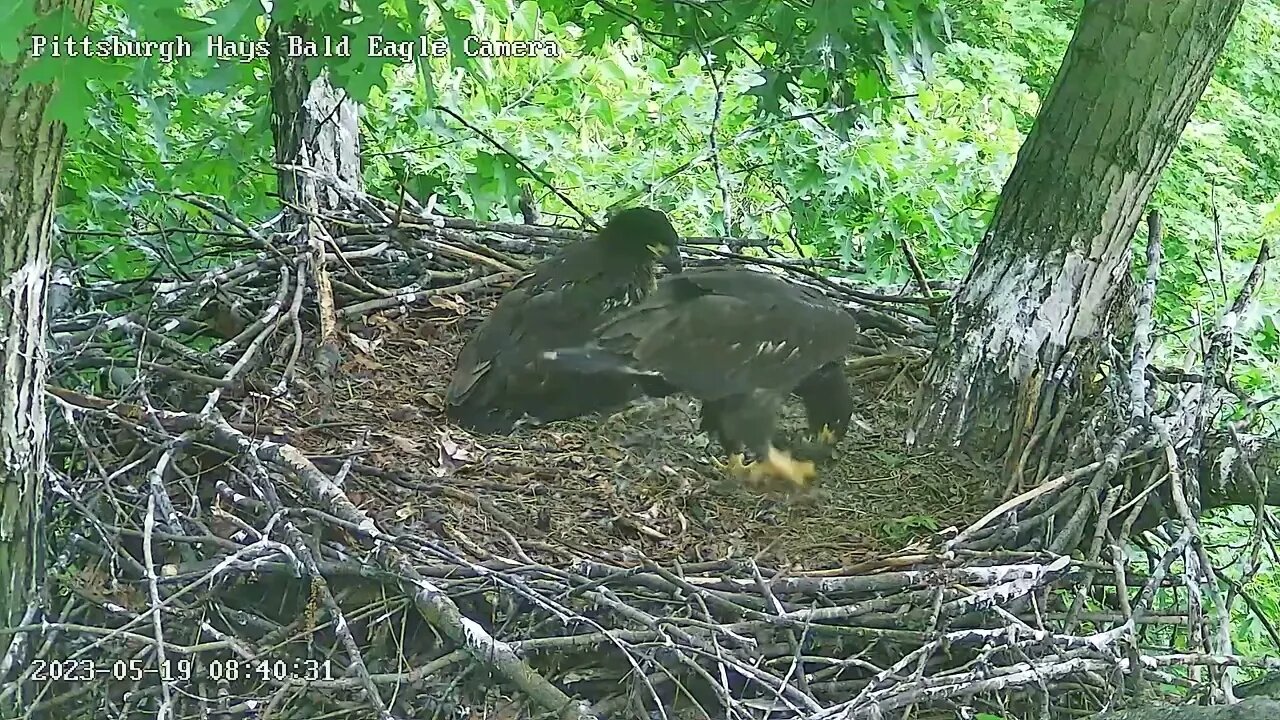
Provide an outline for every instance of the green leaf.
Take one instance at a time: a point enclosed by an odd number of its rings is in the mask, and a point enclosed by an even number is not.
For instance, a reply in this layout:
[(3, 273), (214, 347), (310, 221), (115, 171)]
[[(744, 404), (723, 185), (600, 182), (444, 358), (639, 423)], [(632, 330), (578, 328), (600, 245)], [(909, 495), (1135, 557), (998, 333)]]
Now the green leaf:
[(473, 28), (469, 21), (460, 17), (442, 6), (439, 6), (447, 38), (449, 42), (451, 62), (457, 67), (469, 72), (473, 64), (472, 58), (466, 54), (466, 39), (473, 34)]
[(11, 0), (0, 6), (0, 27), (5, 28), (0, 33), (0, 62), (11, 63), (17, 60), (21, 52), (29, 50), (31, 40), (25, 30), (33, 25), (36, 19), (35, 6), (36, 0)]
[(764, 81), (754, 86), (745, 93), (757, 98), (757, 106), (763, 114), (782, 115), (781, 100), (793, 101), (795, 98), (788, 86), (788, 78), (775, 70), (765, 69), (758, 74)]
[[(259, 39), (263, 36), (258, 27), (257, 21), (261, 13), (262, 6), (259, 0), (227, 0), (226, 4), (203, 15), (213, 23), (205, 25), (204, 36), (220, 36), (227, 38)], [(197, 43), (197, 56), (205, 52), (205, 42)]]
[(168, 160), (168, 144), (166, 134), (169, 123), (169, 114), (168, 103), (162, 103), (154, 97), (148, 97), (144, 101), (147, 106), (152, 122), (153, 138), (161, 160)]

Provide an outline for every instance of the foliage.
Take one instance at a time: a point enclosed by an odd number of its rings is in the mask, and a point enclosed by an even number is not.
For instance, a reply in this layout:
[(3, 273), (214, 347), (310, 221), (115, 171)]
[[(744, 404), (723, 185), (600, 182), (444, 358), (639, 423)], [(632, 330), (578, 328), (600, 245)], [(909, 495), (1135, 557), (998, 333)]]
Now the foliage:
[[(721, 72), (686, 54), (678, 62), (647, 51), (640, 32), (623, 32), (619, 41), (587, 57), (574, 28), (545, 12), (537, 30), (560, 39), (566, 58), (476, 64), (469, 74), (452, 73), (442, 60), (432, 67), (440, 102), (496, 137), (579, 204), (592, 210), (640, 198), (663, 205), (688, 226), (738, 234), (790, 235), (811, 252), (863, 258), (876, 276), (899, 281), (907, 276), (898, 245), (903, 236), (918, 246), (927, 269), (938, 274), (960, 274), (1020, 141), (1015, 123), (1033, 118), (1039, 98), (1013, 74), (989, 71), (1008, 67), (1008, 59), (989, 49), (961, 44), (940, 58), (929, 83), (910, 73), (894, 84), (906, 102), (870, 108), (847, 139), (829, 125), (830, 115), (801, 105), (784, 105), (785, 118), (759, 118), (759, 101), (748, 92), (760, 78), (745, 58), (755, 50), (750, 38), (741, 39), (742, 62)], [(373, 94), (369, 116), (379, 153), (372, 159), (373, 185), (402, 178), (415, 195), (441, 189), (451, 210), (485, 216), (491, 208), (505, 206), (496, 216), (514, 216), (514, 197), (523, 172), (493, 172), (495, 147), (449, 118), (426, 110), (422, 89), (404, 72), (384, 95)], [(525, 2), (510, 21), (472, 19), (476, 30), (489, 36), (532, 37), (533, 3)], [(569, 210), (548, 194), (543, 199), (553, 213)], [(731, 217), (725, 222), (722, 194), (731, 197)], [(718, 152), (708, 149), (713, 118)], [(400, 121), (414, 107), (413, 124)]]
[[(1265, 538), (1256, 534), (1253, 509), (1243, 507), (1233, 507), (1204, 520), (1202, 526), (1205, 547), (1213, 564), (1224, 575), (1220, 587), (1228, 601), (1233, 648), (1242, 655), (1254, 657), (1273, 657), (1280, 653), (1280, 627), (1275, 622), (1280, 616), (1280, 568), (1275, 561), (1274, 548), (1269, 548)], [(1156, 592), (1152, 612), (1184, 612), (1186, 588), (1177, 582)], [(1192, 646), (1183, 628), (1159, 626), (1160, 630), (1144, 629), (1145, 642), (1187, 650)], [(1214, 610), (1210, 597), (1201, 599), (1204, 614), (1212, 617)], [(1241, 681), (1263, 673), (1259, 670), (1241, 670)], [(1186, 570), (1178, 563), (1172, 571), (1180, 574)], [(1134, 567), (1134, 572), (1142, 573), (1144, 568)]]
[[(583, 28), (582, 41), (594, 49), (620, 40), (638, 28), (650, 46), (664, 49), (669, 59), (691, 54), (703, 57), (714, 70), (737, 66), (746, 58), (757, 69), (757, 80), (747, 94), (757, 97), (756, 110), (780, 115), (788, 105), (811, 103), (852, 109), (888, 94), (891, 77), (914, 68), (925, 69), (945, 32), (946, 18), (930, 1), (892, 0), (876, 3), (851, 3), (840, 0), (817, 0), (805, 4), (737, 2), (696, 4), (653, 1), (633, 3), (625, 9), (608, 1), (540, 0), (540, 9)], [(852, 114), (841, 113), (833, 116), (846, 131)]]
[[(1269, 2), (1248, 2), (1211, 83), (1164, 174), (1153, 199), (1165, 217), (1165, 277), (1157, 301), (1161, 317), (1173, 328), (1191, 326), (1201, 321), (1209, 324), (1169, 338), (1168, 357), (1178, 357), (1202, 333), (1212, 332), (1217, 317), (1247, 275), (1262, 239), (1279, 229), (1275, 208), (1280, 188), (1280, 89), (1273, 74), (1280, 69), (1280, 8)], [(1280, 380), (1274, 336), (1277, 295), (1275, 283), (1265, 283), (1254, 307), (1240, 327), (1255, 340), (1244, 349), (1249, 362), (1237, 368), (1236, 376), (1246, 393), (1271, 395)]]

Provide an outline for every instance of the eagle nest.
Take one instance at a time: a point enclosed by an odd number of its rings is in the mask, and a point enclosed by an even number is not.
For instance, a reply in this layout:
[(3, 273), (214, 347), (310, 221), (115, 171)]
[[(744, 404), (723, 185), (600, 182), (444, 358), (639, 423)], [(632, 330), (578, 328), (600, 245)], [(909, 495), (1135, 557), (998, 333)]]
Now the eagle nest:
[(171, 255), (186, 244), (166, 237), (165, 263), (142, 280), (77, 278), (54, 294), (53, 467), (47, 529), (54, 559), (44, 580), (52, 602), (25, 669), (0, 694), (30, 693), (37, 717), (57, 712), (73, 717), (451, 717), (746, 717), (861, 718), (985, 713), (1075, 717), (1136, 689), (1112, 682), (1114, 672), (1177, 685), (1171, 665), (1250, 665), (1236, 656), (1150, 651), (1131, 642), (1138, 624), (1188, 620), (1151, 615), (1150, 596), (1130, 601), (1125, 587), (1159, 588), (1170, 578), (1171, 559), (1144, 577), (1125, 577), (1100, 555), (1101, 538), (1077, 557), (1040, 551), (1035, 540), (1105, 472), (1114, 480), (1141, 448), (1107, 444), (1107, 457), (1065, 471), (1045, 492), (978, 520), (995, 502), (981, 494), (1001, 471), (907, 448), (905, 404), (931, 342), (931, 300), (876, 294), (820, 273), (823, 263), (711, 250), (721, 240), (688, 238), (687, 265), (745, 261), (814, 285), (850, 307), (884, 352), (852, 358), (847, 369), (862, 401), (836, 461), (822, 468), (820, 496), (787, 499), (725, 485), (713, 471), (687, 399), (642, 401), (613, 416), (557, 423), (503, 437), (471, 435), (443, 419), (442, 393), (461, 342), (522, 268), (581, 232), (547, 227), (475, 223), (348, 192), (345, 208), (312, 220), (308, 240), (245, 223), (210, 199), (184, 195), (182, 214), (208, 224), (184, 238), (210, 254)]

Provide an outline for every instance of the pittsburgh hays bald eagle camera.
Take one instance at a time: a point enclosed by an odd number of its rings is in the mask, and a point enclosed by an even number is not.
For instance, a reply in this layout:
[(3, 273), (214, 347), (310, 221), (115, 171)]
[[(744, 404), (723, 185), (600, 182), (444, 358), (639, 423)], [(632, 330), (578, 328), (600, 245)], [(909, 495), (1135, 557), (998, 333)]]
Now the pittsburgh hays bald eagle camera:
[[(817, 291), (769, 274), (742, 269), (723, 268), (685, 272), (664, 278), (650, 297), (602, 323), (591, 343), (546, 352), (547, 360), (587, 374), (633, 376), (702, 401), (702, 429), (716, 435), (729, 456), (728, 471), (753, 483), (769, 479), (784, 480), (799, 488), (807, 484), (817, 472), (812, 462), (797, 460), (772, 441), (779, 404), (793, 392), (805, 402), (811, 430), (827, 443), (836, 443), (848, 428), (853, 405), (842, 360), (862, 337), (858, 323), (848, 312)], [(741, 460), (744, 447), (754, 455), (754, 462), (745, 466)]]
[(544, 362), (543, 351), (583, 343), (591, 338), (593, 329), (615, 311), (637, 302), (653, 289), (657, 262), (674, 272), (681, 270), (678, 236), (664, 212), (638, 206), (618, 212), (595, 237), (572, 245), (534, 267), (507, 292), (461, 350), (446, 395), (446, 414), (452, 421), (477, 432), (508, 433), (526, 416), (542, 423), (620, 407), (637, 395), (635, 378), (595, 375), (586, 378)]

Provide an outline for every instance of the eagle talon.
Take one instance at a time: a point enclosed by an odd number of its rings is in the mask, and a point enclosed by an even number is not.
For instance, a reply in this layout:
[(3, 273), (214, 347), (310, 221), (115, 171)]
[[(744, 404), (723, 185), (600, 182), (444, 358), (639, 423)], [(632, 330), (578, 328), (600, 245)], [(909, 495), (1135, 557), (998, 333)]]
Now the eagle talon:
[(828, 426), (824, 425), (817, 433), (813, 441), (820, 444), (828, 446), (833, 446), (837, 444), (838, 440), (835, 432)]
[(839, 439), (834, 431), (825, 425), (815, 433), (807, 433), (802, 438), (792, 449), (796, 456), (802, 459), (823, 462), (828, 461), (836, 456)]
[(731, 477), (740, 478), (748, 476), (749, 472), (749, 466), (744, 463), (743, 453), (731, 453), (728, 457), (727, 462), (722, 462), (716, 457), (711, 458), (712, 464), (718, 469)]
[(815, 464), (809, 461), (797, 460), (784, 451), (771, 447), (765, 457), (748, 466), (748, 483), (755, 485), (763, 484), (771, 479), (786, 480), (796, 489), (806, 488), (817, 473)]

